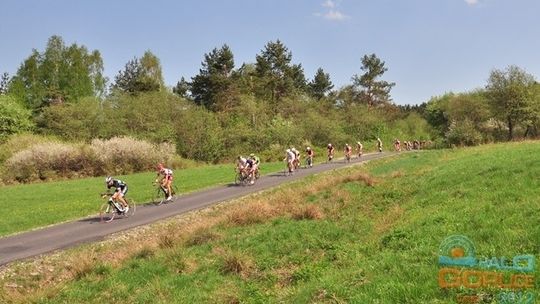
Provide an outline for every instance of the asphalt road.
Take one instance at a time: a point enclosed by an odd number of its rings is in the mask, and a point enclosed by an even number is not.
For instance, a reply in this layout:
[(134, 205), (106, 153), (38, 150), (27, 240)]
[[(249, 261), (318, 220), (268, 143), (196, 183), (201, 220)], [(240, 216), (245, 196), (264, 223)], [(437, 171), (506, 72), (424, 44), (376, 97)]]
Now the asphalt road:
[(336, 169), (366, 161), (394, 155), (394, 153), (383, 152), (363, 155), (360, 160), (354, 159), (349, 163), (339, 160), (326, 164), (317, 164), (310, 168), (297, 170), (293, 175), (285, 176), (283, 172), (263, 176), (252, 186), (239, 186), (232, 184), (213, 188), (176, 197), (173, 202), (157, 206), (149, 204), (137, 206), (136, 212), (132, 217), (116, 219), (109, 223), (101, 223), (98, 215), (74, 221), (2, 238), (0, 238), (0, 265), (4, 265), (14, 261), (32, 257), (57, 250), (75, 246), (79, 244), (102, 240), (108, 235), (194, 210), (203, 208), (213, 204), (244, 196), (252, 193), (267, 189), (320, 172)]

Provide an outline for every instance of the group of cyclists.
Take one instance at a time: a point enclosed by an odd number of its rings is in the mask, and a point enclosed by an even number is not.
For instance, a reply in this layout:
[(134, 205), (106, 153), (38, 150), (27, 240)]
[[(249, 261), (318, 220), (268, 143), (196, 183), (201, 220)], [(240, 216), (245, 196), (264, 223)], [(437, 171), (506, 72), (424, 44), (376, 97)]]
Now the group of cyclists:
[[(236, 171), (238, 176), (250, 184), (254, 184), (259, 175), (260, 158), (252, 153), (248, 157), (238, 156), (236, 162)], [(120, 212), (126, 212), (130, 209), (125, 197), (128, 191), (128, 185), (123, 181), (109, 176), (104, 180), (108, 189), (114, 188), (114, 192), (111, 196), (111, 199), (118, 202), (121, 206)], [(165, 201), (172, 201), (172, 196), (173, 170), (165, 167), (160, 163), (157, 167), (157, 172), (156, 181), (160, 186), (165, 196)], [(284, 159), (287, 163), (288, 176), (301, 167), (300, 152), (296, 148), (292, 147), (285, 150), (285, 157)], [(359, 159), (363, 154), (363, 145), (359, 140), (354, 149), (350, 144), (346, 143), (343, 150), (345, 161), (351, 161), (353, 149)], [(419, 149), (425, 143), (415, 140), (413, 141), (403, 141), (404, 150), (414, 150)], [(312, 167), (315, 154), (313, 149), (308, 146), (305, 150), (305, 154), (306, 158), (305, 163), (305, 167)], [(330, 143), (326, 146), (327, 152), (327, 162), (332, 162), (335, 152), (335, 147)], [(402, 145), (397, 137), (394, 141), (394, 151), (402, 151)], [(376, 138), (376, 143), (377, 151), (383, 152), (383, 144), (380, 138)]]
[[(110, 198), (111, 200), (119, 203), (120, 207), (118, 211), (121, 213), (127, 213), (129, 210), (129, 205), (125, 197), (128, 191), (128, 187), (127, 183), (121, 180), (113, 178), (112, 176), (106, 176), (105, 182), (107, 189), (115, 189)], [(160, 163), (157, 167), (157, 174), (155, 182), (159, 184), (165, 195), (165, 201), (172, 201), (172, 196), (173, 170), (165, 167)]]
[(416, 140), (412, 141), (404, 141), (403, 144), (403, 148), (399, 139), (396, 138), (394, 141), (394, 150), (399, 153), (403, 149), (407, 151), (414, 150), (418, 150), (427, 145), (427, 141), (420, 141)]
[(260, 158), (253, 153), (251, 153), (248, 157), (244, 157), (240, 155), (237, 158), (236, 167), (237, 173), (242, 179), (247, 181), (251, 184), (254, 184), (255, 180), (259, 175)]

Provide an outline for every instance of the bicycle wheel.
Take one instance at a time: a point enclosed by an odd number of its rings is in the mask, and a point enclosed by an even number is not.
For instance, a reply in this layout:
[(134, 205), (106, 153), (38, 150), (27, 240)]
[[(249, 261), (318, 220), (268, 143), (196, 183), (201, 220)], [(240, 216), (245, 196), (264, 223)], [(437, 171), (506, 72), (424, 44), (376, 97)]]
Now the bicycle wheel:
[(165, 193), (161, 187), (162, 186), (158, 186), (154, 192), (154, 195), (152, 199), (152, 203), (156, 205), (161, 205), (165, 200)]
[(136, 210), (136, 204), (133, 202), (128, 202), (128, 207), (129, 207), (128, 211), (123, 213), (123, 216), (126, 217), (126, 218), (134, 215)]
[(100, 209), (100, 221), (103, 222), (111, 222), (114, 218), (116, 214), (116, 209), (110, 203), (106, 203), (102, 205)]
[(240, 185), (242, 183), (243, 179), (243, 177), (241, 173), (237, 173), (235, 176), (235, 183), (236, 185)]

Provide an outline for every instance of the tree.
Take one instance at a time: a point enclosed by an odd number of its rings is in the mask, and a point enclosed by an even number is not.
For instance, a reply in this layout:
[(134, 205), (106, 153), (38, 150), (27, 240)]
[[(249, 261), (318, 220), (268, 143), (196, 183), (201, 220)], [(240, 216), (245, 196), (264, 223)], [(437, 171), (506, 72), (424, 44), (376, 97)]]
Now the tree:
[(220, 98), (226, 98), (225, 93), (231, 88), (232, 82), (232, 73), (234, 66), (234, 57), (232, 52), (226, 44), (219, 49), (215, 47), (211, 52), (204, 55), (204, 61), (201, 63), (203, 67), (199, 70), (199, 74), (192, 78), (191, 87), (190, 91), (194, 101), (198, 104), (204, 106), (209, 109), (215, 109), (216, 105), (220, 102)]
[(6, 72), (4, 72), (0, 77), (0, 95), (4, 95), (7, 94), (9, 82), (10, 80), (9, 74)]
[(186, 81), (184, 77), (181, 77), (180, 82), (179, 80), (174, 88), (173, 86), (173, 93), (174, 93), (183, 98), (188, 98), (188, 92), (190, 89), (191, 84), (190, 83)]
[(302, 66), (300, 64), (294, 65), (291, 63), (292, 59), (292, 54), (284, 44), (279, 39), (275, 42), (268, 42), (260, 54), (256, 56), (256, 74), (258, 81), (256, 92), (258, 96), (267, 99), (273, 103), (284, 97), (292, 94), (297, 91), (304, 92), (306, 88), (306, 82)]
[(30, 130), (34, 127), (30, 119), (31, 113), (21, 105), (17, 101), (11, 97), (7, 95), (0, 95), (0, 141), (4, 140), (10, 135)]
[(310, 92), (312, 96), (319, 100), (325, 96), (334, 86), (331, 81), (329, 73), (324, 73), (324, 70), (321, 68), (319, 68), (316, 73), (313, 80), (309, 84)]
[(361, 69), (365, 73), (359, 76), (357, 75), (352, 76), (353, 86), (357, 94), (357, 98), (360, 102), (368, 104), (371, 107), (387, 103), (391, 101), (390, 94), (390, 90), (396, 84), (381, 80), (376, 80), (380, 77), (388, 70), (385, 66), (385, 62), (378, 58), (374, 53), (370, 55), (364, 55), (361, 61), (362, 65)]
[(52, 103), (74, 102), (85, 96), (103, 96), (106, 80), (103, 76), (103, 62), (100, 54), (97, 50), (90, 52), (86, 47), (75, 44), (67, 47), (60, 36), (52, 36), (48, 41), (46, 49), (43, 53), (33, 50), (31, 55), (22, 63), (9, 85), (8, 92), (25, 102), (27, 106), (35, 110)]
[(503, 70), (494, 69), (491, 73), (486, 88), (489, 100), (493, 110), (494, 116), (506, 122), (508, 130), (508, 140), (514, 139), (514, 129), (518, 123), (523, 122), (534, 114), (532, 108), (534, 87), (536, 83), (534, 77), (518, 67), (512, 65)]
[(154, 54), (147, 50), (140, 59), (136, 57), (126, 63), (124, 70), (119, 71), (115, 78), (115, 82), (111, 87), (113, 91), (117, 91), (134, 94), (144, 92), (160, 91), (165, 88), (160, 61)]

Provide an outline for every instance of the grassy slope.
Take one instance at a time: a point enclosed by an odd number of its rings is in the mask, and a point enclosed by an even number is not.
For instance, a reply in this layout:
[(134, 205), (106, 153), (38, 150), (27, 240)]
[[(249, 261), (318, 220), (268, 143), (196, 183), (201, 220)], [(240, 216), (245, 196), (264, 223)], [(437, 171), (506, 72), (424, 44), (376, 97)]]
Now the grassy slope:
[[(98, 178), (89, 178), (67, 181), (1, 187), (1, 200), (0, 205), (3, 210), (0, 223), (0, 236), (74, 219), (98, 213), (100, 205), (104, 202), (98, 195), (106, 190), (102, 177)], [(217, 165), (215, 166), (207, 166), (175, 171), (175, 181), (179, 193), (189, 192), (216, 185), (234, 182), (233, 165)], [(152, 183), (156, 177), (155, 173), (148, 172), (116, 177), (127, 182), (129, 186), (128, 197), (139, 203), (148, 202), (155, 192)], [(281, 163), (267, 163), (262, 166), (263, 174), (280, 170), (285, 166)]]
[[(323, 303), (454, 303), (455, 292), (443, 292), (437, 285), (437, 260), (439, 243), (451, 234), (465, 234), (475, 243), (477, 256), (510, 256), (521, 254), (534, 254), (538, 265), (540, 230), (538, 219), (540, 183), (540, 142), (490, 145), (465, 150), (435, 151), (404, 155), (400, 158), (373, 162), (364, 168), (336, 171), (334, 175), (355, 174), (359, 171), (368, 171), (379, 182), (371, 188), (356, 180), (302, 192), (295, 197), (289, 192), (281, 196), (282, 203), (316, 206), (324, 213), (324, 218), (302, 219), (288, 215), (269, 216), (257, 221), (238, 224), (223, 222), (204, 230), (202, 241), (184, 241), (170, 244), (164, 249), (144, 249), (136, 253), (120, 267), (112, 267), (105, 262), (65, 286), (59, 294), (54, 293), (40, 299), (39, 303), (173, 303), (226, 302), (270, 303), (275, 302), (298, 303), (316, 302)], [(294, 189), (310, 188), (326, 176), (320, 176), (295, 184)], [(291, 186), (266, 195), (270, 199)], [(535, 271), (536, 283), (540, 274), (538, 266)]]

